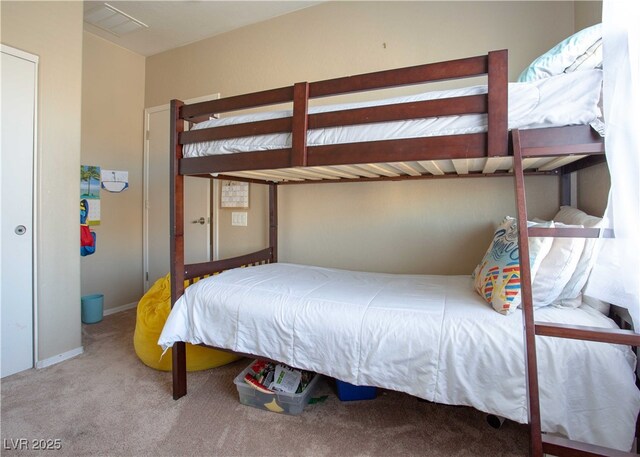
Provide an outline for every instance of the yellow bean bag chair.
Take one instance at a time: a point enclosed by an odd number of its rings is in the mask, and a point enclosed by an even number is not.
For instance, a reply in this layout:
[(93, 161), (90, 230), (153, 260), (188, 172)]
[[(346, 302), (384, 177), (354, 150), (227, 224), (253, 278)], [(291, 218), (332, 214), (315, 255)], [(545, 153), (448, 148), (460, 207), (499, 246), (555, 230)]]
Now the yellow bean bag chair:
[[(136, 325), (134, 335), (134, 346), (136, 354), (144, 364), (152, 368), (163, 371), (172, 371), (172, 351), (168, 350), (162, 357), (162, 349), (157, 342), (170, 311), (170, 283), (169, 274), (165, 277), (158, 279), (138, 303)], [(204, 347), (186, 344), (187, 371), (196, 371), (209, 369), (230, 363), (241, 358), (233, 354)]]

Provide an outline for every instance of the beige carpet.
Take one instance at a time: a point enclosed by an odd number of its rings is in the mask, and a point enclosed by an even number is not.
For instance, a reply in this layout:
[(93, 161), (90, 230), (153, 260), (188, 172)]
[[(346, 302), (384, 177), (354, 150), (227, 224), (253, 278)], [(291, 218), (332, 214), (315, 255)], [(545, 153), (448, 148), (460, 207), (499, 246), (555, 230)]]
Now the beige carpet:
[(137, 360), (132, 343), (136, 312), (132, 310), (105, 317), (101, 323), (83, 326), (84, 354), (49, 368), (25, 372), (2, 379), (1, 430), (4, 455), (38, 455), (43, 453), (9, 450), (13, 439), (61, 439), (62, 448), (60, 452), (46, 451), (48, 455), (253, 456), (526, 456), (528, 438), (526, 426), (508, 422), (498, 431), (486, 425), (484, 414), (469, 408), (432, 404), (401, 393), (385, 391), (375, 400), (342, 403), (335, 395), (331, 384), (324, 381), (317, 395), (329, 395), (325, 402), (307, 406), (300, 416), (285, 416), (240, 405), (233, 379), (249, 362), (242, 360), (228, 366), (188, 375), (189, 394), (177, 402), (171, 398), (171, 374), (150, 369)]

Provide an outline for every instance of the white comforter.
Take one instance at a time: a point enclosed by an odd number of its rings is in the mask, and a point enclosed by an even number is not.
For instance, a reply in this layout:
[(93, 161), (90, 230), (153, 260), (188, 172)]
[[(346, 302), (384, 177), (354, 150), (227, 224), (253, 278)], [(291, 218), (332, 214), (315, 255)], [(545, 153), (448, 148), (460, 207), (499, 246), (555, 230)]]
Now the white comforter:
[[(176, 341), (199, 343), (267, 357), (297, 367), (315, 371), (358, 385), (373, 385), (405, 392), (435, 402), (469, 406), (523, 423), (527, 421), (527, 407), (521, 313), (505, 316), (497, 313), (473, 291), (470, 276), (399, 275), (358, 272), (279, 263), (232, 270), (198, 282), (187, 289), (170, 314), (158, 343), (167, 349)], [(633, 440), (640, 399), (634, 377), (635, 357), (629, 347), (573, 340), (538, 337), (538, 361), (543, 430), (560, 433), (573, 439), (628, 450)], [(547, 307), (535, 311), (537, 320), (614, 328), (614, 323), (595, 310), (585, 306), (577, 309)]]
[[(598, 106), (601, 90), (602, 70), (589, 70), (564, 74), (531, 82), (509, 84), (508, 129), (538, 128), (588, 124), (596, 121), (600, 113)], [(477, 133), (487, 131), (487, 115), (450, 116), (309, 130), (306, 143), (310, 146), (380, 140)], [(269, 150), (291, 147), (291, 134), (281, 133), (220, 140), (185, 145), (183, 151), (184, 157), (192, 157), (262, 150)], [(487, 92), (487, 85), (478, 85), (455, 90), (433, 91), (414, 95), (367, 102), (313, 107), (309, 109), (309, 114), (347, 109), (462, 96), (483, 94)], [(197, 124), (193, 129), (198, 129), (280, 118), (291, 116), (291, 111), (277, 111), (243, 115), (210, 120)]]

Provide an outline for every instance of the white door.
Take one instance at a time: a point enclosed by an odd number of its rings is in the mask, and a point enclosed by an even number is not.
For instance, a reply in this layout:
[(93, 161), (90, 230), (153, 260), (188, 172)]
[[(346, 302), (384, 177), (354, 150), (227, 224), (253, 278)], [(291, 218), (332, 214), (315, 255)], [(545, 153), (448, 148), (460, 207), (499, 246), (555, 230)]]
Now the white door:
[(0, 294), (1, 322), (1, 378), (34, 367), (34, 354), (33, 235), (33, 187), (36, 101), (37, 57), (2, 45), (1, 62), (1, 151), (0, 222), (1, 230), (0, 253), (1, 261), (0, 266), (1, 288)]
[[(159, 278), (169, 273), (170, 266), (169, 195), (170, 174), (169, 165), (170, 132), (169, 119), (169, 104), (145, 110), (145, 118), (147, 133), (147, 139), (145, 143), (145, 242), (144, 265), (145, 292)], [(205, 262), (210, 260), (211, 225), (210, 220), (211, 180), (201, 178), (185, 177), (184, 187), (185, 203), (184, 213), (185, 233), (185, 263)], [(218, 96), (210, 96), (197, 101), (216, 98)]]

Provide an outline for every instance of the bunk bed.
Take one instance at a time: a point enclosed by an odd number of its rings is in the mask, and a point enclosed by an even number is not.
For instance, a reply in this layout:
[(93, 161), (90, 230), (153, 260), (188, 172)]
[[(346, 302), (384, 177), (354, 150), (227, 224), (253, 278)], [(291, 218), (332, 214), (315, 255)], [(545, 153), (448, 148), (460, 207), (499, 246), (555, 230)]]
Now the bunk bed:
[[(508, 83), (506, 49), (475, 57), (308, 83), (188, 105), (174, 99), (171, 103), (171, 272), (173, 309), (159, 343), (173, 351), (173, 395), (176, 400), (186, 394), (185, 341), (271, 359), (352, 382), (391, 388), (443, 403), (462, 404), (531, 424), (531, 455), (552, 451), (558, 455), (580, 449), (588, 455), (600, 455), (602, 448), (543, 433), (541, 429), (620, 447), (621, 432), (627, 441), (640, 406), (633, 370), (634, 357), (627, 345), (638, 345), (639, 339), (632, 331), (619, 329), (603, 316), (580, 309), (544, 308), (533, 318), (530, 262), (520, 262), (523, 310), (514, 319), (497, 313), (472, 291), (469, 278), (361, 273), (278, 263), (277, 186), (293, 184), (514, 175), (521, 258), (528, 259), (529, 236), (602, 237), (600, 229), (528, 227), (524, 194), (524, 174), (557, 174), (565, 185), (569, 173), (604, 161), (604, 140), (589, 123), (596, 121), (599, 82), (594, 72), (568, 75), (564, 86), (554, 86), (552, 92), (571, 94), (560, 107), (551, 101), (546, 112), (526, 120), (544, 101), (540, 96), (549, 80), (535, 85), (534, 107), (525, 103), (533, 97), (526, 87)], [(269, 186), (269, 246), (263, 250), (231, 259), (184, 265), (183, 177), (188, 175), (259, 183)], [(310, 108), (310, 102), (324, 97), (479, 76), (487, 77), (486, 86), (353, 104)], [(574, 373), (609, 386), (593, 396), (591, 383), (573, 397), (583, 397), (567, 412), (565, 403), (549, 406), (567, 392), (554, 386), (567, 382), (557, 364), (582, 359), (588, 368)], [(449, 363), (445, 377), (440, 376), (447, 358), (477, 358), (480, 346), (504, 368), (506, 379), (486, 381), (478, 390), (472, 385), (493, 369), (482, 363)], [(292, 102), (292, 109), (215, 119), (213, 115)], [(596, 91), (585, 89), (586, 99), (574, 94), (585, 78), (595, 80)], [(587, 409), (604, 411), (604, 419), (586, 424), (590, 415)], [(551, 419), (540, 418), (540, 400), (551, 415)], [(439, 354), (428, 353), (429, 347), (445, 348)], [(566, 205), (569, 186), (564, 185), (562, 200)], [(514, 105), (524, 112), (519, 121)], [(535, 338), (536, 334), (562, 338)], [(196, 127), (185, 131), (185, 123)], [(185, 281), (194, 284), (185, 290)]]

